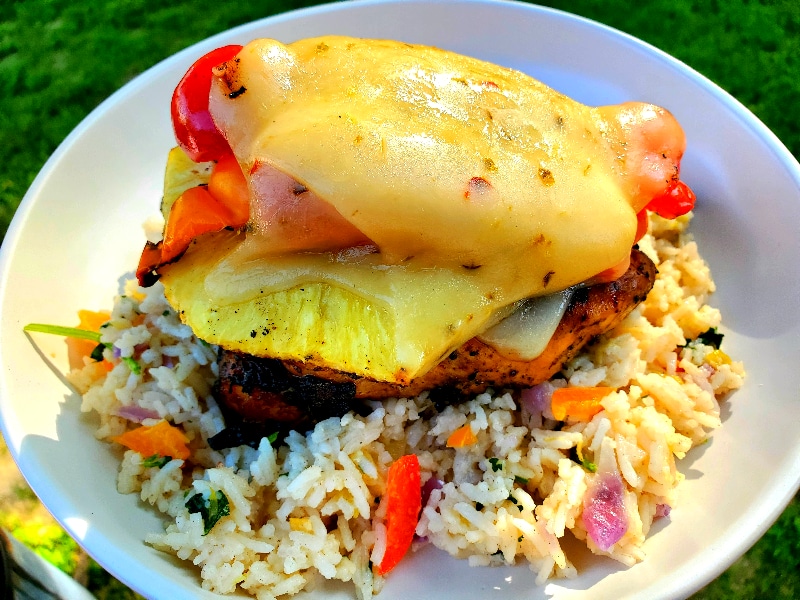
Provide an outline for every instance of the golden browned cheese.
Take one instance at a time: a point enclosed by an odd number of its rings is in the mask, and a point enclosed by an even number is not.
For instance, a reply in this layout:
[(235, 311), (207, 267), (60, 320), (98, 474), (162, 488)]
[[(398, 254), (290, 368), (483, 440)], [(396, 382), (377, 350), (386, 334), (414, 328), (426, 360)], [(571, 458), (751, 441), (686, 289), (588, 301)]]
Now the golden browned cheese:
[[(390, 41), (327, 36), (287, 44), (267, 39), (248, 43), (236, 58), (217, 68), (209, 102), (213, 119), (230, 143), (251, 185), (251, 220), (246, 235), (203, 247), (202, 240), (178, 263), (163, 270), (166, 292), (191, 326), (209, 341), (238, 351), (319, 365), (384, 381), (404, 383), (430, 369), (449, 352), (496, 322), (515, 301), (572, 286), (623, 261), (629, 255), (636, 229), (636, 213), (675, 177), (686, 140), (671, 114), (655, 106), (634, 103), (598, 108), (584, 106), (522, 73), (435, 48)], [(284, 252), (277, 241), (290, 214), (273, 215), (262, 186), (281, 181), (297, 182), (375, 244), (376, 253)], [(285, 306), (269, 335), (259, 333), (275, 314), (265, 297), (278, 294)], [(337, 332), (346, 330), (360, 345), (347, 354), (336, 347)], [(332, 307), (331, 294), (341, 303), (360, 303), (358, 317)], [(298, 203), (297, 219), (303, 219), (303, 205)], [(329, 322), (347, 313), (345, 322)]]
[(623, 260), (632, 245), (636, 225), (635, 214), (643, 206), (625, 158), (627, 139), (615, 115), (582, 105), (522, 73), (435, 48), (389, 41), (327, 36), (284, 45), (271, 39), (251, 42), (228, 64), (210, 97), (213, 118), (229, 140), (246, 173), (257, 163), (266, 163), (291, 176), (335, 206), (339, 213), (378, 244), (384, 264), (400, 264), (412, 257), (415, 265), (444, 267), (480, 266), (487, 279), (515, 299), (575, 284)]

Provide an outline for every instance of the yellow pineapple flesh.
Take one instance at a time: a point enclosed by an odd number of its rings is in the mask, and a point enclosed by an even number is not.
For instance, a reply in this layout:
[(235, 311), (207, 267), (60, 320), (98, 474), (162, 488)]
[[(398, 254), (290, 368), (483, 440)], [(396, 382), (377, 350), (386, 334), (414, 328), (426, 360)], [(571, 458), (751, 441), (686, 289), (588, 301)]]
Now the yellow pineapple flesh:
[[(198, 237), (179, 261), (162, 268), (162, 280), (168, 300), (198, 336), (208, 342), (253, 355), (301, 361), (383, 381), (405, 383), (428, 370), (451, 351), (481, 331), (496, 313), (496, 297), (476, 284), (469, 270), (457, 274), (445, 269), (410, 270), (398, 265), (382, 265), (380, 254), (345, 259), (324, 252), (265, 258), (258, 255), (257, 236), (249, 239), (247, 233), (224, 231)], [(175, 190), (205, 183), (196, 164), (179, 162), (170, 154), (171, 165), (166, 172), (165, 190)]]

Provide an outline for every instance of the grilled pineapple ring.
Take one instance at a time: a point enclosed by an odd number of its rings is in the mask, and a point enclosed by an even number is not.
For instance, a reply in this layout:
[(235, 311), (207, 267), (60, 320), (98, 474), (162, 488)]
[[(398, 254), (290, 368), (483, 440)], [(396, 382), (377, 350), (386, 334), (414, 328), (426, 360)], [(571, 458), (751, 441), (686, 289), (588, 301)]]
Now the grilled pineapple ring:
[[(494, 293), (476, 284), (469, 268), (455, 274), (445, 269), (410, 270), (402, 266), (385, 266), (373, 255), (361, 256), (314, 254), (277, 257), (273, 261), (247, 260), (246, 233), (224, 231), (198, 237), (179, 261), (161, 268), (161, 279), (168, 299), (199, 338), (212, 344), (258, 356), (301, 361), (382, 381), (406, 384), (432, 367), (450, 352), (512, 310), (497, 312)], [(163, 210), (168, 211), (171, 198), (191, 186), (207, 184), (207, 170), (189, 162), (178, 148), (169, 154), (165, 177)], [(454, 322), (452, 314), (466, 315)]]

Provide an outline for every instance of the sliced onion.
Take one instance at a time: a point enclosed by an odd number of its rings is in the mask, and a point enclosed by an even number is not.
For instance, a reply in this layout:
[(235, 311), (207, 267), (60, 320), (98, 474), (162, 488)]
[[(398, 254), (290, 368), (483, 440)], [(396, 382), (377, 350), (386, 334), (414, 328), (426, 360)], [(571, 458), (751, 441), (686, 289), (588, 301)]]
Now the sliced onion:
[(520, 395), (520, 404), (527, 412), (533, 415), (541, 414), (544, 411), (551, 405), (552, 395), (555, 388), (548, 380), (535, 386), (521, 390)]
[(114, 414), (125, 419), (136, 423), (140, 423), (147, 419), (156, 419), (160, 418), (159, 412), (149, 409), (134, 405), (129, 406), (123, 406), (116, 410)]
[(624, 485), (618, 473), (604, 473), (597, 476), (584, 498), (582, 519), (585, 528), (589, 536), (600, 550), (606, 551), (623, 537), (627, 530), (628, 523), (624, 499)]
[(658, 518), (663, 517), (669, 517), (671, 510), (671, 505), (664, 503), (660, 503), (656, 505), (655, 516)]

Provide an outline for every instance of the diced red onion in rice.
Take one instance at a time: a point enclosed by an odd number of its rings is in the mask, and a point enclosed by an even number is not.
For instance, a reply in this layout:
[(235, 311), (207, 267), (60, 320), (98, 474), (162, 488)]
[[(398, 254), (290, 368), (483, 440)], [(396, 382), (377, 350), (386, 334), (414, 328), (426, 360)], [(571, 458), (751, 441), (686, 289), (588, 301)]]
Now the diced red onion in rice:
[(160, 416), (158, 412), (154, 410), (140, 407), (140, 406), (133, 405), (131, 406), (122, 406), (115, 411), (116, 415), (125, 419), (136, 423), (140, 423), (147, 419), (158, 419)]
[[(442, 489), (444, 482), (440, 479), (431, 476), (422, 487), (421, 492), (421, 506), (424, 508), (429, 500), (431, 492), (436, 489)], [(429, 541), (427, 536), (419, 536), (415, 535), (414, 538), (417, 543), (422, 544), (426, 543)]]
[(664, 503), (660, 503), (656, 505), (655, 517), (669, 517), (671, 510), (671, 505)]
[(421, 503), (423, 507), (427, 504), (429, 498), (432, 491), (436, 489), (442, 489), (444, 482), (441, 480), (434, 477), (430, 477), (422, 487), (421, 496), (422, 496)]
[(624, 499), (624, 485), (620, 476), (613, 473), (603, 473), (597, 477), (584, 497), (582, 518), (584, 526), (589, 536), (601, 550), (606, 551), (624, 536), (627, 530), (628, 524)]
[(550, 406), (554, 387), (548, 380), (535, 386), (521, 390), (520, 397), (520, 404), (529, 414), (541, 414), (546, 408)]

